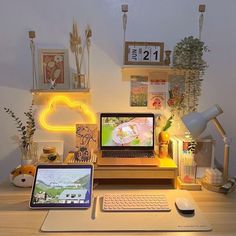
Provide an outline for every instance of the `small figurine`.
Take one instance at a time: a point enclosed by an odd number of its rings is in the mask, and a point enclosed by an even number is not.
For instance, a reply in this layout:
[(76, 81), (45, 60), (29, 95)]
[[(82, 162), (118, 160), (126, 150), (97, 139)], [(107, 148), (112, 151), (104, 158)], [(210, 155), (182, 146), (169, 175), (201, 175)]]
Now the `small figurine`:
[(171, 50), (167, 50), (165, 51), (165, 55), (164, 64), (168, 66), (169, 66), (171, 62), (170, 58), (171, 52)]

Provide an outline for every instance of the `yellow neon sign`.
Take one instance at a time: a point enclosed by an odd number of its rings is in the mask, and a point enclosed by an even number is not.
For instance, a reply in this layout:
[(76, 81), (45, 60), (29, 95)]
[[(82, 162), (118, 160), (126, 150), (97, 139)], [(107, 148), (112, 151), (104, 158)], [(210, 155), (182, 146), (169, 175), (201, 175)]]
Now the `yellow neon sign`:
[(75, 109), (79, 109), (82, 113), (88, 117), (89, 121), (88, 123), (94, 124), (95, 122), (96, 124), (96, 117), (93, 112), (89, 109), (87, 105), (86, 105), (80, 101), (73, 101), (71, 100), (67, 97), (62, 95), (58, 95), (58, 96), (53, 97), (49, 102), (46, 108), (42, 110), (42, 111), (39, 115), (39, 122), (44, 129), (51, 131), (75, 131), (76, 127), (74, 126), (76, 125), (70, 126), (51, 125), (47, 123), (47, 117), (55, 111), (56, 103), (61, 102), (66, 104), (70, 108)]

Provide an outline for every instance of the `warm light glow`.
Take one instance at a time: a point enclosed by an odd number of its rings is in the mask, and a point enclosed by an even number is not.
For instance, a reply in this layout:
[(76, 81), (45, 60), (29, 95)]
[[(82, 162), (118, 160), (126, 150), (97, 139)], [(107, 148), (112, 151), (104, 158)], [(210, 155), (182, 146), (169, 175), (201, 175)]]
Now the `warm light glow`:
[(71, 126), (70, 126), (51, 125), (47, 123), (47, 117), (51, 114), (55, 112), (55, 108), (57, 103), (61, 102), (66, 104), (69, 108), (75, 109), (79, 109), (82, 113), (88, 117), (89, 121), (85, 123), (89, 123), (94, 124), (96, 123), (96, 117), (92, 111), (88, 108), (88, 106), (83, 103), (79, 101), (73, 101), (68, 98), (68, 97), (60, 95), (59, 95), (52, 98), (47, 105), (45, 109), (43, 109), (39, 116), (39, 121), (42, 127), (47, 130), (52, 131), (75, 131), (76, 127), (75, 128), (75, 124)]

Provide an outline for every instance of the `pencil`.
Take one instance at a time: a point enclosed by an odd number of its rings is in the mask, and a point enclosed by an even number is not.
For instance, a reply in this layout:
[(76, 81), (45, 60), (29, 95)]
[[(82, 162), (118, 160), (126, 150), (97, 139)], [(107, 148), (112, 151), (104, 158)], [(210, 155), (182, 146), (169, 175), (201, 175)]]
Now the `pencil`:
[(94, 199), (93, 207), (92, 212), (92, 219), (95, 220), (97, 216), (98, 209), (99, 205), (99, 196), (96, 196)]

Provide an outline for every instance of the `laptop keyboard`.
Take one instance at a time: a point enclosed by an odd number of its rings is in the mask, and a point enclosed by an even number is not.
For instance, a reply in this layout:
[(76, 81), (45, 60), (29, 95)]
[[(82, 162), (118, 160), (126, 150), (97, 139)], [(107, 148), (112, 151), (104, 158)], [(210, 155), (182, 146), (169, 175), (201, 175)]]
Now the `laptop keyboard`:
[(140, 211), (144, 212), (155, 211), (169, 211), (171, 210), (167, 199), (167, 196), (163, 194), (111, 194), (107, 194), (109, 195), (104, 195), (103, 200), (103, 205), (102, 207), (103, 211), (136, 211), (134, 212)]
[(126, 157), (131, 158), (154, 158), (154, 152), (152, 151), (127, 151), (121, 150), (123, 151), (114, 151), (108, 150), (110, 151), (102, 151), (102, 157), (118, 157), (122, 158)]

